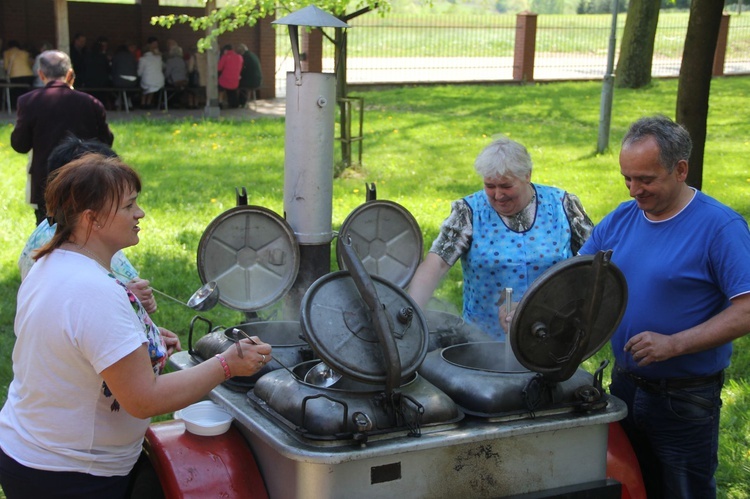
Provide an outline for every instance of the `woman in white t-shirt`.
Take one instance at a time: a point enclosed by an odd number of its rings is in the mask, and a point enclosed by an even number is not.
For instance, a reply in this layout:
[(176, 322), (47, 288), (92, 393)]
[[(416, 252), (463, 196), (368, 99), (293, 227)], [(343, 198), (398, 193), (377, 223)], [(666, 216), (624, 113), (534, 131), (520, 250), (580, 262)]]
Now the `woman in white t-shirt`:
[[(96, 139), (80, 139), (71, 133), (61, 141), (50, 153), (47, 166), (49, 173), (88, 153), (96, 153), (108, 157), (117, 157), (116, 153), (107, 145)], [(149, 314), (153, 314), (158, 307), (149, 281), (140, 278), (137, 271), (122, 251), (117, 251), (113, 256), (110, 267), (117, 278), (126, 283), (126, 285), (136, 296)], [(45, 218), (38, 225), (29, 237), (19, 257), (18, 264), (22, 282), (34, 263), (34, 252), (51, 240), (56, 230), (57, 224)]]
[(250, 376), (259, 371), (270, 358), (271, 345), (240, 340), (241, 355), (233, 348), (190, 369), (161, 375), (169, 353), (181, 346), (174, 332), (155, 327), (138, 299), (113, 275), (109, 266), (115, 251), (139, 243), (139, 222), (145, 215), (136, 202), (142, 185), (136, 172), (116, 158), (88, 154), (51, 173), (45, 197), (58, 228), (51, 241), (35, 254), (36, 261), (19, 288), (15, 324), (16, 341), (13, 353), (13, 379), (9, 387), (7, 400), (0, 413), (0, 484), (8, 499), (35, 497), (124, 498), (128, 485), (128, 476), (141, 451), (141, 446), (150, 417), (178, 410), (203, 398), (209, 391), (233, 375)]

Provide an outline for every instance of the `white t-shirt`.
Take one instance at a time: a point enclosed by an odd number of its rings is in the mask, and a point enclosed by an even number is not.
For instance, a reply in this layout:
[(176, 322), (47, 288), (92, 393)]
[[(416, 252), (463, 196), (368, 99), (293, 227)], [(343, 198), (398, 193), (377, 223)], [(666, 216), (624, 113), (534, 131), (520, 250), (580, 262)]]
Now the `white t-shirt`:
[(96, 261), (77, 253), (58, 249), (37, 261), (19, 288), (15, 328), (17, 338), (12, 357), (14, 377), (9, 387), (8, 398), (0, 413), (0, 446), (5, 453), (23, 465), (41, 470), (81, 472), (99, 476), (121, 476), (129, 473), (138, 457), (149, 419), (134, 418), (116, 404), (114, 396), (107, 390), (99, 373), (134, 351), (148, 340), (124, 289)]

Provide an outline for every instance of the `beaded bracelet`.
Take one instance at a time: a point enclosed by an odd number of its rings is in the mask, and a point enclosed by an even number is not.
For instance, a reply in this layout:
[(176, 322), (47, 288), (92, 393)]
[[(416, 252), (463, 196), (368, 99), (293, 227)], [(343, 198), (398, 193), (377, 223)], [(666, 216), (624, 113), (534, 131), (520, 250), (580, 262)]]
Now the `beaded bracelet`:
[(219, 360), (224, 371), (225, 379), (226, 380), (230, 379), (232, 377), (230, 369), (227, 363), (225, 358), (220, 354), (216, 354), (215, 357)]

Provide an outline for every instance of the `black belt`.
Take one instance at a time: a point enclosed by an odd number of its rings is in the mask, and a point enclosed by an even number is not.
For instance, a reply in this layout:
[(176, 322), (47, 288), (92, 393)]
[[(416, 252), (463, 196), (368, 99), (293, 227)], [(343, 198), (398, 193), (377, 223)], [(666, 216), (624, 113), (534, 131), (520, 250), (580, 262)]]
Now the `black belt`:
[(619, 372), (629, 378), (638, 386), (644, 389), (653, 391), (658, 390), (674, 390), (703, 387), (718, 382), (723, 382), (724, 374), (723, 370), (711, 375), (696, 377), (674, 378), (651, 379), (638, 376), (621, 368), (617, 368)]

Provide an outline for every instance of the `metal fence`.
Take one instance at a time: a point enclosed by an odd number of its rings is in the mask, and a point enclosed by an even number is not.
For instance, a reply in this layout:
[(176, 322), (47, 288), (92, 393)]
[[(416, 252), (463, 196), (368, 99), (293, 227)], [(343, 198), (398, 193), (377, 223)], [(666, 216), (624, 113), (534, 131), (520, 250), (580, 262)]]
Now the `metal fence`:
[[(361, 16), (351, 21), (348, 36), (347, 78), (350, 83), (384, 84), (394, 83), (509, 81), (513, 79), (513, 58), (516, 30), (516, 15), (478, 16), (457, 16), (429, 15), (415, 16), (393, 15), (381, 17), (374, 13)], [(612, 19), (610, 14), (596, 15), (539, 15), (537, 21), (534, 80), (598, 79), (605, 75)], [(688, 20), (688, 13), (660, 13), (651, 72), (655, 78), (678, 76)], [(750, 74), (750, 15), (731, 15), (724, 70), (726, 74)], [(293, 70), (287, 30), (278, 30), (277, 35), (277, 95), (285, 96), (285, 73)], [(324, 40), (323, 72), (334, 72), (334, 61), (332, 44)], [(624, 14), (618, 16), (617, 51), (626, 19)], [(326, 33), (332, 38), (332, 31)]]

